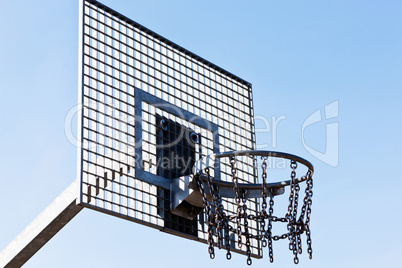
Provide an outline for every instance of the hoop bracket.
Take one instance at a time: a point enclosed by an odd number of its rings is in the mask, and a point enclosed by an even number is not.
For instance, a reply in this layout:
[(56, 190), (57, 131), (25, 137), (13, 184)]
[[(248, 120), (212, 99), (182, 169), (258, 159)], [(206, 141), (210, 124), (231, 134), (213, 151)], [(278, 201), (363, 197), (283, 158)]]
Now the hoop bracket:
[[(238, 186), (240, 192), (243, 192), (246, 199), (251, 198), (261, 198), (263, 190), (262, 184), (253, 184), (239, 183)], [(219, 186), (219, 190), (222, 197), (231, 198), (235, 198), (236, 196), (233, 190), (234, 185), (230, 182), (221, 181), (221, 180), (212, 179), (212, 183)], [(273, 196), (282, 195), (285, 191), (284, 187), (288, 184), (281, 185), (273, 184), (267, 184), (267, 189), (273, 189)], [(189, 184), (189, 188), (195, 190), (199, 190), (195, 183), (193, 179)], [(199, 178), (203, 180), (204, 182), (207, 181), (207, 177), (203, 174), (198, 174)], [(207, 195), (211, 194), (209, 188), (205, 189)], [(305, 180), (305, 178), (298, 178), (300, 182)]]

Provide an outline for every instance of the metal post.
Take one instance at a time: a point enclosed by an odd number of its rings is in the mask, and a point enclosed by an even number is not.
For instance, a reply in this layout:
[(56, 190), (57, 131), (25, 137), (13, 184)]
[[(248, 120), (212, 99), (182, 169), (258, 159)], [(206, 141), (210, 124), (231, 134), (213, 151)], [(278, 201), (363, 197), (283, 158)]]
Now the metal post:
[(79, 181), (76, 180), (62, 193), (36, 218), (0, 253), (0, 267), (11, 268), (21, 267), (26, 262), (59, 231), (76, 215), (82, 210), (82, 206), (78, 205), (79, 189)]

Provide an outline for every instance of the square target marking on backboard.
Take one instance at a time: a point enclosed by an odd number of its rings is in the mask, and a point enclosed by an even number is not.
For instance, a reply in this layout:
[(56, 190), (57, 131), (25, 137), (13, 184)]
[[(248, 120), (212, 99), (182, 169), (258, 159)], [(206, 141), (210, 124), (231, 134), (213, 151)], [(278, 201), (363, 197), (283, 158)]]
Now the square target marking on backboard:
[[(80, 73), (82, 84), (80, 88), (80, 102), (82, 106), (79, 123), (81, 145), (79, 149), (78, 171), (81, 184), (80, 203), (87, 207), (180, 236), (205, 242), (207, 238), (204, 213), (200, 213), (194, 221), (170, 213), (169, 185), (173, 178), (191, 174), (191, 165), (204, 156), (219, 152), (255, 149), (255, 135), (251, 84), (187, 50), (96, 1), (83, 0), (81, 7), (82, 20), (81, 51), (82, 64)], [(251, 159), (239, 164), (239, 181), (256, 183), (254, 163)], [(223, 160), (211, 175), (225, 181), (231, 181), (230, 164)], [(253, 257), (261, 257), (261, 246), (258, 241), (251, 240)], [(233, 200), (223, 199), (224, 209), (233, 213), (236, 207)], [(257, 211), (258, 202), (250, 199), (248, 206), (251, 210)], [(254, 225), (250, 227), (252, 233), (258, 234), (258, 226)], [(243, 251), (233, 243), (233, 251)]]

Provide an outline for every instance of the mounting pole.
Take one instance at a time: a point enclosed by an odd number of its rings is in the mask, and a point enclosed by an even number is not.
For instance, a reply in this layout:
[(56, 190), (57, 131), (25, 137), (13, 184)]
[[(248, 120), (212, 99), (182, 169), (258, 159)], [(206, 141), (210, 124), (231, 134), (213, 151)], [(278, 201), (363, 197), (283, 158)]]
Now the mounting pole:
[(76, 215), (82, 210), (82, 206), (78, 205), (79, 189), (79, 181), (76, 180), (62, 193), (36, 218), (0, 253), (0, 267), (9, 268), (17, 268), (22, 266), (26, 262), (59, 231)]

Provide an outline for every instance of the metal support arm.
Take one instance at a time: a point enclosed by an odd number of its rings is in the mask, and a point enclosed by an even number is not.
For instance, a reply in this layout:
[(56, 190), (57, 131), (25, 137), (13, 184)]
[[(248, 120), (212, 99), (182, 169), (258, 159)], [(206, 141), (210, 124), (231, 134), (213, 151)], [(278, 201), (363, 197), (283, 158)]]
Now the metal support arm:
[(59, 231), (76, 215), (80, 212), (83, 207), (78, 205), (79, 181), (76, 180), (62, 193), (36, 218), (0, 253), (0, 267), (11, 268), (15, 268), (20, 267), (27, 261), (43, 246)]

